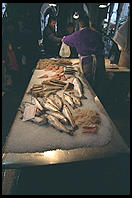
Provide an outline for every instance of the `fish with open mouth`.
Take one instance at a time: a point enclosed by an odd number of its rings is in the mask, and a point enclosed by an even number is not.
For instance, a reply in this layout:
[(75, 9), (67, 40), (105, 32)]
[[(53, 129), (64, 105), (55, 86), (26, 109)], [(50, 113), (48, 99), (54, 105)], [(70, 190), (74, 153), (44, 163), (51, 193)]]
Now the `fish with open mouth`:
[(67, 105), (65, 104), (64, 103), (62, 112), (64, 116), (68, 119), (73, 129), (77, 129), (78, 128), (77, 125), (76, 125), (71, 112)]
[(74, 109), (75, 107), (75, 105), (71, 96), (65, 93), (63, 93), (63, 97), (66, 102)]
[(74, 84), (74, 91), (76, 91), (77, 92), (79, 97), (83, 99), (84, 99), (88, 98), (84, 96), (84, 92), (83, 85), (80, 79), (76, 77), (75, 77), (72, 83)]
[(49, 124), (50, 124), (60, 131), (68, 133), (69, 135), (73, 135), (73, 134), (72, 130), (69, 129), (60, 122), (55, 116), (51, 115), (47, 115), (47, 117)]

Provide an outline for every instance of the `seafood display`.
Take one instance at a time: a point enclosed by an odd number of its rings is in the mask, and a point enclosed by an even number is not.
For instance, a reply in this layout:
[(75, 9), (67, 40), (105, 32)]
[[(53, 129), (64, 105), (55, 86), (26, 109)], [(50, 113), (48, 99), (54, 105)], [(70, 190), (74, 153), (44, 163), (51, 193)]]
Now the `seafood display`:
[(53, 79), (51, 80), (44, 81), (40, 84), (34, 84), (30, 90), (29, 89), (28, 94), (30, 94), (34, 96), (35, 97), (48, 97), (50, 94), (55, 93), (59, 90), (65, 89), (65, 85), (67, 90), (69, 89), (70, 91), (73, 87), (73, 84), (71, 83), (65, 83), (61, 81)]
[[(50, 75), (51, 79), (41, 81), (41, 83), (34, 84), (27, 93), (31, 98), (30, 102), (26, 102), (21, 109), (22, 117), (22, 121), (30, 121), (35, 123), (35, 124), (54, 127), (57, 131), (66, 133), (73, 136), (78, 129), (81, 130), (82, 134), (87, 133), (91, 133), (95, 134), (97, 133), (101, 123), (101, 119), (98, 112), (87, 109), (83, 110), (83, 99), (87, 99), (84, 92), (84, 86), (81, 80), (77, 74), (77, 70), (72, 65), (69, 59), (62, 58), (58, 60), (46, 59), (41, 59), (38, 64), (36, 69), (40, 69), (44, 71), (56, 72), (56, 74)], [(39, 74), (38, 78), (46, 78), (49, 76), (44, 73), (40, 75)], [(71, 76), (69, 80), (65, 75), (69, 75)]]
[(86, 99), (85, 95), (84, 97), (84, 92), (83, 85), (80, 79), (76, 77), (75, 77), (73, 81), (74, 87), (74, 91), (77, 92), (78, 96), (83, 99)]
[(66, 118), (61, 112), (57, 111), (47, 111), (46, 113), (55, 117), (60, 120), (64, 123), (67, 123), (67, 119)]
[(63, 97), (66, 102), (74, 109), (75, 107), (75, 103), (73, 102), (73, 98), (69, 95), (65, 93), (63, 93)]
[(63, 107), (63, 113), (65, 116), (69, 121), (73, 129), (77, 128), (77, 124), (76, 126), (75, 121), (73, 118), (72, 114), (70, 110), (66, 104), (64, 104)]
[(59, 59), (40, 59), (38, 63), (37, 62), (37, 66), (36, 69), (40, 69), (40, 70), (45, 68), (49, 68), (49, 70), (51, 65), (51, 70), (54, 65), (56, 66), (61, 65), (72, 65), (72, 62), (67, 58), (61, 58)]
[(72, 93), (73, 94), (70, 94), (72, 98), (75, 105), (75, 107), (81, 107), (82, 105), (81, 99), (80, 98), (76, 96)]
[(83, 110), (85, 109), (77, 109), (75, 110), (77, 114), (78, 115), (74, 116), (75, 123), (79, 126), (79, 127), (83, 129), (83, 131), (81, 132), (86, 133), (97, 133), (98, 130), (100, 126), (101, 122), (101, 118), (98, 112), (91, 110), (87, 109)]
[(62, 109), (63, 105), (63, 100), (62, 99), (59, 95), (55, 94), (54, 93), (53, 98), (60, 111)]
[(64, 68), (64, 74), (67, 75), (65, 74), (69, 75), (73, 75), (77, 72), (79, 71), (77, 70), (72, 66), (67, 66), (65, 67)]
[[(22, 107), (21, 109), (22, 114), (23, 112), (22, 121), (31, 121), (39, 125), (46, 125), (48, 124), (52, 126), (58, 130), (62, 132), (68, 133), (69, 135), (73, 135), (73, 132), (76, 130), (75, 127), (76, 126), (74, 121), (73, 118), (72, 114), (70, 110), (67, 106), (59, 96), (53, 93), (52, 98), (47, 97), (49, 98), (44, 97), (42, 98), (38, 97), (37, 99), (33, 97), (32, 99), (31, 97), (31, 104), (27, 102), (26, 104), (25, 102), (25, 109), (22, 110)], [(33, 110), (34, 114), (28, 111), (28, 113), (26, 107), (28, 106), (31, 105)], [(39, 117), (37, 111), (39, 108)], [(25, 113), (26, 111), (26, 115), (25, 117)], [(52, 99), (54, 98), (55, 100)], [(30, 109), (31, 111), (31, 108)]]
[(50, 124), (60, 131), (62, 131), (68, 133), (69, 135), (73, 135), (72, 130), (69, 129), (65, 126), (54, 116), (49, 114), (47, 117), (49, 122), (49, 124)]

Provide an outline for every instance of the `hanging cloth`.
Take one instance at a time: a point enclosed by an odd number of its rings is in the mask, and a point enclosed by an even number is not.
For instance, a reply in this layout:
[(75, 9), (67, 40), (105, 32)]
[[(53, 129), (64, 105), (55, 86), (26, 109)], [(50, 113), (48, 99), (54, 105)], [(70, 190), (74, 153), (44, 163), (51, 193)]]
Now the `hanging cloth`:
[[(96, 67), (97, 63), (96, 55), (92, 54), (90, 55), (83, 56), (79, 55), (80, 63), (80, 73), (82, 73), (83, 75), (83, 73), (87, 75), (88, 72), (90, 76), (91, 74), (92, 80), (95, 80)], [(84, 58), (91, 58), (91, 60), (89, 63), (87, 62), (86, 61), (87, 65), (85, 69), (83, 63)]]

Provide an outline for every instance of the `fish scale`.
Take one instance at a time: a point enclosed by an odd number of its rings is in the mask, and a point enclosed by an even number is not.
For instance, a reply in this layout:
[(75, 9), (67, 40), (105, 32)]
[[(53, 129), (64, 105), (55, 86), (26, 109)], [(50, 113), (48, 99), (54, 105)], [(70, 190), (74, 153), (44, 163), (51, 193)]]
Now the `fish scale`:
[(60, 112), (58, 111), (59, 112), (55, 111), (50, 111), (45, 113), (47, 113), (47, 114), (55, 116), (56, 118), (61, 120), (62, 121), (66, 123), (67, 121), (67, 120), (64, 115)]
[(77, 128), (77, 127), (74, 120), (72, 116), (72, 114), (70, 110), (66, 104), (65, 105), (64, 103), (62, 112), (64, 115), (69, 121), (73, 129)]
[(77, 92), (78, 92), (80, 98), (86, 99), (86, 97), (84, 95), (83, 85), (80, 79), (76, 77), (75, 77), (73, 81), (74, 86), (74, 90)]
[(73, 108), (75, 108), (75, 105), (72, 98), (67, 94), (65, 93), (63, 93), (63, 96), (66, 102)]

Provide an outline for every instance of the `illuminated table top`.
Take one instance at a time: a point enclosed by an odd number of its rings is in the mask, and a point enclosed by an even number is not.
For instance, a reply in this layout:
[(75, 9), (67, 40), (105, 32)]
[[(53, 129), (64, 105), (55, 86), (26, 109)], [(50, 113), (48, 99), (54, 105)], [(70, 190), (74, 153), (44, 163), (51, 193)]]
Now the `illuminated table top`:
[[(111, 141), (107, 144), (103, 146), (88, 147), (78, 148), (68, 150), (64, 150), (60, 149), (46, 151), (44, 152), (24, 153), (7, 153), (5, 152), (6, 148), (6, 144), (8, 144), (8, 137), (4, 148), (3, 147), (2, 164), (4, 168), (17, 168), (29, 166), (44, 165), (60, 163), (66, 163), (76, 161), (80, 161), (87, 160), (96, 159), (113, 156), (119, 153), (129, 153), (130, 151), (128, 147), (121, 136), (120, 136), (119, 132), (107, 113), (104, 108), (100, 101), (86, 80), (84, 79), (86, 83), (88, 88), (93, 96), (95, 100), (95, 102), (103, 113), (105, 114), (112, 124), (113, 130), (113, 135)], [(78, 59), (71, 59), (72, 63), (78, 64)], [(34, 76), (32, 76), (31, 81), (33, 77)], [(9, 134), (8, 136), (10, 136), (10, 132)], [(31, 80), (29, 83), (30, 84)]]

